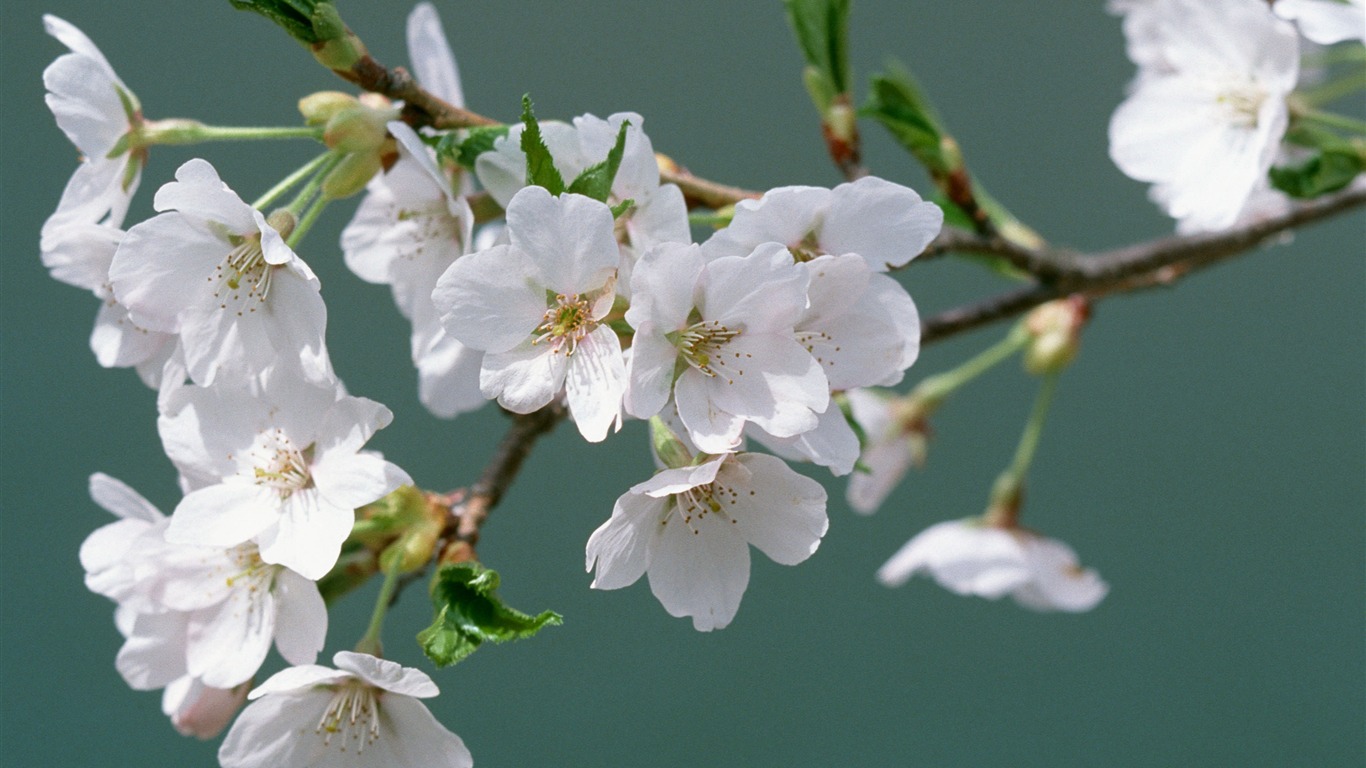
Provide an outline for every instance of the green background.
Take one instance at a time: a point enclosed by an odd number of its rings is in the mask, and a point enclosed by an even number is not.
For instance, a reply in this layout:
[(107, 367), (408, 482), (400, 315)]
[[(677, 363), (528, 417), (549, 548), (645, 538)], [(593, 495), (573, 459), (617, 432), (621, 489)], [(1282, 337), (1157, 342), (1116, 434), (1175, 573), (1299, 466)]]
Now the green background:
[[(854, 516), (843, 502), (843, 481), (829, 479), (831, 528), (816, 556), (793, 569), (757, 557), (745, 602), (730, 628), (705, 635), (663, 612), (643, 582), (613, 593), (589, 590), (582, 545), (622, 491), (651, 472), (640, 423), (600, 445), (587, 445), (568, 427), (537, 447), (520, 480), (488, 522), (479, 554), (504, 576), (503, 596), (523, 610), (557, 609), (566, 622), (531, 641), (487, 649), (435, 678), (443, 691), (432, 708), (485, 766), (1366, 765), (1363, 737), (1363, 465), (1363, 216), (1357, 212), (1167, 289), (1102, 302), (1062, 388), (1031, 478), (1025, 522), (1072, 545), (1113, 587), (1089, 615), (1038, 615), (1012, 605), (952, 596), (924, 579), (887, 591), (871, 574), (904, 540), (933, 522), (980, 512), (991, 481), (1008, 460), (1035, 388), (1012, 364), (965, 392), (938, 415), (930, 458), (871, 519)], [(119, 642), (108, 601), (85, 591), (76, 554), (84, 535), (112, 519), (87, 498), (86, 477), (100, 470), (125, 480), (169, 512), (179, 496), (156, 435), (154, 397), (129, 370), (101, 371), (85, 346), (97, 300), (45, 276), (36, 238), (77, 158), (42, 103), (41, 70), (64, 49), (41, 32), (41, 12), (60, 14), (92, 36), (153, 118), (184, 116), (224, 125), (291, 124), (299, 95), (342, 86), (266, 20), (214, 2), (6, 0), (3, 28), (3, 383), (3, 558), (3, 684), (0, 689), (0, 762), (18, 766), (213, 765), (216, 745), (176, 737), (159, 711), (159, 694), (127, 691), (112, 664)], [(637, 110), (657, 147), (703, 175), (750, 187), (836, 183), (798, 75), (800, 60), (777, 1), (678, 3), (439, 3), (473, 109), (509, 120), (528, 91), (543, 118)], [(1096, 249), (1168, 233), (1171, 223), (1106, 158), (1106, 124), (1131, 75), (1117, 21), (1090, 4), (858, 0), (851, 25), (859, 83), (890, 53), (905, 60), (922, 81), (990, 190), (1054, 243)], [(396, 420), (371, 443), (429, 488), (451, 488), (471, 481), (504, 426), (494, 408), (448, 423), (431, 418), (417, 403), (406, 332), (385, 288), (362, 283), (343, 268), (335, 240), (354, 203), (331, 209), (301, 251), (323, 280), (333, 361), (352, 392), (388, 403)], [(151, 194), (187, 158), (202, 153), (249, 200), (314, 151), (297, 143), (155, 149), (129, 223), (150, 215)], [(901, 274), (925, 315), (1006, 286), (972, 265), (945, 259)], [(402, 64), (404, 3), (343, 2), (344, 16), (384, 63)], [(430, 619), (418, 587), (403, 596), (387, 627), (388, 654), (410, 664), (420, 660), (410, 637)], [(951, 366), (999, 337), (1001, 326), (927, 349), (908, 380)], [(876, 174), (926, 189), (914, 165), (868, 124), (867, 162)], [(323, 660), (360, 637), (373, 590), (338, 605)]]

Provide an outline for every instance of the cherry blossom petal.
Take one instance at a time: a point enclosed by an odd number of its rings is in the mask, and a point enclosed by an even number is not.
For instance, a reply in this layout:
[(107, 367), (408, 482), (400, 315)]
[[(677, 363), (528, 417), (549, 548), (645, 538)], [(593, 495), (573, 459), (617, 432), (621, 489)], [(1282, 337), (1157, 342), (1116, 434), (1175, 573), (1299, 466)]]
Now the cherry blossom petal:
[(290, 663), (296, 665), (313, 663), (325, 642), (328, 619), (327, 608), (315, 583), (288, 569), (280, 569), (275, 578), (273, 592), (277, 608), (274, 642), (279, 653)]
[(506, 352), (485, 355), (480, 378), (481, 391), (487, 398), (496, 398), (502, 406), (516, 413), (530, 413), (548, 404), (559, 391), (564, 383), (568, 361), (565, 355), (557, 353), (545, 346), (535, 346), (528, 341)]
[(463, 93), (457, 64), (444, 34), (436, 8), (429, 2), (420, 2), (409, 14), (406, 24), (406, 39), (409, 56), (417, 81), (427, 90), (447, 102), (458, 107), (464, 107)]
[(534, 328), (541, 322), (547, 307), (545, 287), (535, 282), (536, 268), (527, 254), (509, 246), (496, 246), (491, 249), (470, 254), (456, 260), (437, 282), (432, 298), (441, 315), (441, 320), (450, 335), (473, 349), (494, 353), (507, 352), (526, 340)]
[(609, 326), (599, 326), (579, 341), (574, 353), (568, 360), (565, 375), (566, 398), (571, 415), (584, 438), (590, 442), (599, 442), (605, 438), (614, 425), (620, 426), (623, 395), (626, 387), (626, 371), (620, 343), (615, 332)]
[(519, 191), (509, 204), (507, 211), (507, 225), (513, 248), (527, 254), (547, 287), (564, 294), (585, 294), (600, 288), (617, 265), (619, 254), (613, 231), (613, 216), (605, 204), (581, 195), (566, 193), (554, 198), (545, 188), (532, 186)]
[(200, 678), (208, 685), (219, 688), (230, 688), (247, 681), (258, 671), (268, 652), (274, 637), (277, 610), (276, 597), (266, 584), (260, 589), (241, 588), (232, 590), (225, 601), (212, 609), (199, 612), (189, 626), (186, 663), (188, 673)]
[(316, 491), (295, 491), (277, 507), (277, 525), (270, 527), (258, 534), (261, 558), (266, 562), (285, 566), (312, 580), (321, 579), (336, 563), (340, 550), (354, 523), (354, 508), (338, 507), (322, 498)]
[(650, 554), (648, 577), (651, 591), (669, 613), (675, 617), (691, 616), (695, 630), (709, 631), (726, 627), (735, 615), (749, 579), (750, 558), (748, 545), (730, 522), (718, 515), (700, 515), (687, 524), (676, 514), (664, 522)]
[(167, 541), (180, 544), (229, 547), (244, 542), (270, 527), (279, 517), (278, 492), (270, 488), (243, 482), (215, 484), (195, 491), (183, 498), (174, 511), (166, 535)]
[(586, 570), (594, 572), (594, 578), (590, 586), (597, 589), (617, 589), (633, 584), (643, 575), (650, 564), (650, 551), (661, 531), (667, 500), (637, 494), (634, 488), (616, 501), (611, 518), (593, 532), (586, 545)]
[(853, 182), (839, 185), (832, 191), (830, 205), (820, 229), (819, 241), (824, 251), (831, 254), (857, 253), (864, 258), (872, 269), (879, 272), (904, 265), (921, 252), (941, 231), (944, 213), (936, 204), (922, 200), (913, 189), (872, 176), (866, 176)]
[(761, 454), (747, 453), (738, 455), (732, 460), (749, 470), (749, 477), (730, 482), (734, 471), (724, 466), (716, 482), (729, 484), (738, 493), (727, 510), (741, 536), (774, 561), (784, 565), (794, 565), (804, 561), (815, 552), (828, 527), (826, 508), (827, 494), (819, 483), (793, 471), (781, 459)]
[(106, 474), (97, 472), (89, 477), (89, 492), (92, 499), (105, 510), (121, 518), (142, 521), (149, 523), (160, 523), (166, 519), (165, 515), (139, 493), (123, 482)]

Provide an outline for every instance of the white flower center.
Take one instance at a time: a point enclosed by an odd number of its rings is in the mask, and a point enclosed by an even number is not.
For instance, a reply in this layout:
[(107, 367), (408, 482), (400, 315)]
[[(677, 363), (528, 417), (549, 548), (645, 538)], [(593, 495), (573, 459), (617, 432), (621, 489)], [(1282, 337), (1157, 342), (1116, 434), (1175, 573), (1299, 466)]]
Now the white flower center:
[(311, 453), (311, 446), (300, 450), (279, 427), (263, 434), (251, 450), (254, 483), (276, 489), (282, 499), (297, 491), (310, 487), (312, 483), (309, 467), (309, 458), (306, 454)]
[(557, 294), (554, 298), (554, 303), (545, 310), (542, 323), (535, 328), (532, 344), (550, 343), (553, 354), (565, 353), (567, 357), (573, 355), (579, 342), (596, 328), (597, 324), (592, 317), (592, 306), (589, 300), (577, 294)]
[(228, 557), (238, 569), (226, 578), (226, 583), (230, 588), (245, 587), (257, 597), (269, 592), (273, 586), (275, 577), (283, 566), (265, 564), (260, 557), (258, 545), (251, 543), (245, 543), (227, 551)]
[[(733, 488), (718, 481), (697, 486), (673, 495), (674, 509), (681, 518), (683, 522), (696, 536), (699, 532), (696, 524), (708, 515), (716, 515), (728, 520), (734, 525), (736, 521), (726, 512), (726, 507), (736, 503), (739, 493)], [(668, 524), (670, 515), (666, 514), (662, 524)]]
[(337, 686), (335, 692), (321, 718), (315, 732), (322, 735), (324, 745), (329, 747), (334, 736), (338, 736), (338, 746), (342, 753), (353, 747), (357, 753), (362, 753), (367, 746), (378, 740), (380, 733), (379, 722), (378, 697), (375, 688), (357, 679), (351, 679)]
[(709, 320), (692, 325), (682, 332), (675, 342), (684, 360), (692, 367), (709, 377), (724, 375), (733, 383), (733, 375), (744, 375), (744, 370), (739, 367), (740, 362), (751, 357), (748, 353), (731, 352), (732, 358), (728, 360), (724, 347), (743, 332), (739, 329), (731, 329), (714, 320)]
[(1237, 82), (1225, 83), (1216, 96), (1216, 103), (1223, 109), (1225, 119), (1232, 125), (1240, 128), (1251, 129), (1257, 126), (1261, 107), (1268, 95), (1265, 89), (1254, 81), (1245, 80)]
[(213, 296), (218, 302), (221, 310), (234, 311), (239, 317), (256, 311), (256, 305), (264, 302), (268, 296), (272, 277), (275, 267), (265, 261), (259, 233), (241, 238), (208, 279), (216, 285)]

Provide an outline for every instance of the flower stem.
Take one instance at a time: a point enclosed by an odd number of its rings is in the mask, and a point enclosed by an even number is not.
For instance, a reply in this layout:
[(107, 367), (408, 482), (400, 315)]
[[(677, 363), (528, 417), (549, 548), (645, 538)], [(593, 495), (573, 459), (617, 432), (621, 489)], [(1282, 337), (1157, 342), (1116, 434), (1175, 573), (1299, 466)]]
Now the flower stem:
[(1040, 439), (1059, 376), (1056, 371), (1045, 376), (1013, 459), (1007, 473), (1012, 474), (1021, 484), (1031, 464)]
[(262, 210), (274, 202), (310, 174), (317, 170), (331, 155), (331, 152), (321, 154), (283, 179), (252, 204), (255, 209)]
[(193, 144), (212, 141), (268, 140), (298, 138), (322, 140), (323, 128), (314, 126), (246, 127), (208, 126), (193, 120), (177, 119), (146, 121), (131, 139), (136, 146)]
[(354, 649), (358, 652), (378, 656), (382, 653), (381, 633), (386, 614), (398, 586), (402, 562), (402, 557), (391, 557), (384, 571), (384, 579), (381, 586), (367, 631)]
[(956, 390), (992, 368), (1022, 349), (1029, 339), (1029, 334), (1023, 325), (1017, 324), (1006, 337), (956, 368), (926, 378), (913, 390), (912, 395), (920, 398), (928, 404), (936, 406)]
[(300, 218), (296, 227), (287, 239), (286, 243), (292, 250), (304, 238), (322, 212), (331, 201), (326, 196), (321, 196), (314, 200)]

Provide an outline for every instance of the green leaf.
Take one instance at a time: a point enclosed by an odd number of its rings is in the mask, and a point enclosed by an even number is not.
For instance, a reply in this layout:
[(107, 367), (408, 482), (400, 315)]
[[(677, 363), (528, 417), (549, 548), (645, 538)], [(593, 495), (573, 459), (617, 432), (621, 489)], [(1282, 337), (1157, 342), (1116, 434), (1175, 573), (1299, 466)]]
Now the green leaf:
[(437, 147), (438, 157), (444, 161), (448, 160), (453, 161), (473, 172), (478, 155), (492, 150), (496, 140), (508, 134), (508, 127), (504, 125), (497, 126), (477, 126), (467, 129), (463, 134), (449, 133), (442, 137)]
[(1349, 146), (1345, 148), (1334, 148), (1321, 150), (1300, 166), (1283, 166), (1270, 168), (1269, 175), (1272, 185), (1290, 196), (1303, 199), (1312, 198), (1342, 189), (1366, 168), (1361, 154)]
[(628, 211), (635, 206), (634, 199), (626, 199), (616, 205), (611, 207), (610, 209), (614, 219), (619, 218)]
[(630, 121), (623, 121), (619, 129), (615, 143), (605, 160), (589, 167), (579, 174), (568, 187), (569, 192), (585, 195), (601, 202), (606, 202), (623, 156), (627, 130), (630, 125)]
[[(850, 71), (847, 40), (850, 0), (784, 0), (787, 15), (805, 59), (826, 81), (826, 86), (833, 87), (834, 93), (847, 93), (850, 89)], [(817, 106), (823, 111), (829, 106), (818, 102)], [(817, 92), (812, 91), (813, 100), (818, 98)]]
[(228, 0), (234, 8), (255, 12), (264, 16), (283, 28), (294, 38), (303, 44), (310, 45), (317, 43), (319, 38), (313, 27), (313, 14), (317, 4), (316, 0)]
[(499, 583), (498, 573), (474, 562), (441, 565), (430, 586), (436, 615), (432, 625), (418, 634), (417, 638), (426, 655), (440, 668), (462, 661), (487, 641), (502, 642), (530, 637), (546, 625), (561, 625), (562, 617), (550, 610), (533, 617), (506, 606), (495, 593)]
[(944, 132), (938, 117), (909, 71), (895, 61), (890, 61), (887, 72), (875, 74), (871, 79), (870, 98), (861, 113), (878, 121), (889, 131), (894, 139), (933, 174), (945, 174), (953, 171), (962, 160), (945, 153)]
[(523, 99), (523, 109), (522, 118), (525, 128), (521, 135), (520, 146), (527, 158), (527, 170), (526, 181), (527, 185), (542, 186), (557, 196), (565, 191), (565, 184), (559, 171), (555, 166), (549, 150), (543, 139), (538, 123), (534, 115), (530, 98), (527, 94)]

